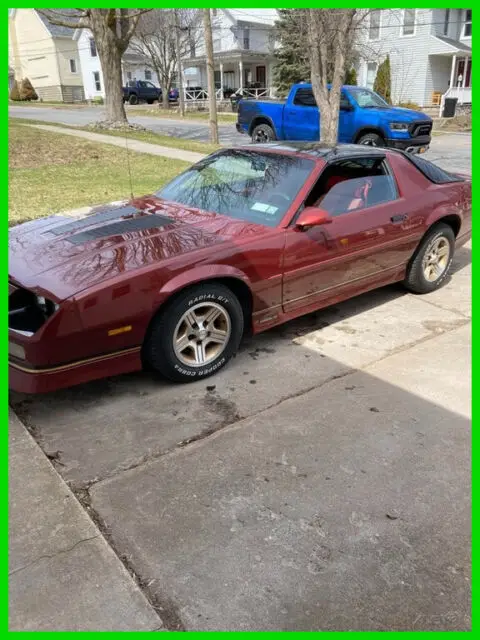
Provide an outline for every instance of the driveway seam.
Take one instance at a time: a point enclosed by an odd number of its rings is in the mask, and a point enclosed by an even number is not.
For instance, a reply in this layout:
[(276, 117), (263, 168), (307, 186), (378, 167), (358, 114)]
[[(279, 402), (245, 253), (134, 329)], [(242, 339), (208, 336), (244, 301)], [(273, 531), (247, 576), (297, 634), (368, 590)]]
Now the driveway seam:
[(81, 491), (89, 492), (90, 488), (109, 480), (123, 473), (137, 469), (164, 456), (171, 455), (196, 443), (206, 441), (211, 437), (223, 432), (228, 428), (237, 426), (243, 421), (251, 419), (277, 407), (281, 404), (307, 394), (316, 389), (320, 389), (332, 382), (346, 377), (359, 371), (366, 371), (372, 366), (377, 364), (390, 357), (403, 352), (436, 338), (440, 335), (449, 333), (471, 323), (471, 318), (462, 317), (450, 328), (437, 331), (431, 331), (425, 336), (406, 345), (394, 348), (381, 357), (358, 368), (344, 365), (347, 369), (342, 373), (333, 375), (319, 384), (300, 390), (292, 395), (284, 396), (274, 403), (253, 414), (241, 416), (237, 419), (220, 425), (221, 426), (207, 428), (199, 434), (185, 440), (181, 441), (166, 449), (142, 456), (141, 458), (122, 468), (115, 469), (101, 477), (84, 482), (71, 481), (70, 486), (74, 492)]

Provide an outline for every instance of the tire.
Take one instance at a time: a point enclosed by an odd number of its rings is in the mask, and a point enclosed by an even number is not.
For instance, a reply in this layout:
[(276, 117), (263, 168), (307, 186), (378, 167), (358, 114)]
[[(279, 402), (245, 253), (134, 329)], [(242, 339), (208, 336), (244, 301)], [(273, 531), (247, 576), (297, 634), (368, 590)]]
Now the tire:
[[(242, 308), (236, 296), (225, 286), (215, 283), (206, 283), (189, 288), (181, 293), (156, 316), (151, 325), (143, 347), (143, 357), (146, 364), (170, 380), (177, 382), (191, 382), (209, 377), (224, 367), (237, 351), (243, 334), (244, 320)], [(218, 313), (212, 324), (203, 326), (205, 315)], [(224, 339), (224, 343), (209, 340), (208, 327), (217, 333), (219, 341)], [(204, 357), (205, 363), (198, 362), (199, 354)], [(188, 321), (192, 318), (199, 321), (199, 325)], [(194, 313), (188, 318), (184, 318), (187, 312)], [(180, 341), (183, 337), (184, 350)]]
[[(407, 269), (407, 274), (404, 284), (409, 291), (419, 294), (429, 293), (439, 288), (446, 282), (453, 258), (455, 246), (455, 235), (450, 225), (439, 223), (431, 228), (427, 233), (416, 250)], [(435, 261), (433, 255), (438, 255), (438, 267), (432, 266)], [(445, 254), (444, 258), (440, 258), (441, 254)]]
[(268, 143), (276, 140), (276, 136), (273, 128), (266, 124), (258, 124), (253, 130), (251, 136), (253, 143)]
[(371, 132), (360, 136), (356, 143), (362, 145), (380, 147), (385, 147), (385, 142), (382, 136), (376, 133)]
[(149, 99), (148, 101), (147, 99), (147, 104), (151, 105), (152, 103), (153, 105), (154, 101), (153, 99)]
[(132, 93), (129, 97), (128, 101), (130, 105), (134, 105), (138, 104), (138, 99), (137, 95), (133, 94)]

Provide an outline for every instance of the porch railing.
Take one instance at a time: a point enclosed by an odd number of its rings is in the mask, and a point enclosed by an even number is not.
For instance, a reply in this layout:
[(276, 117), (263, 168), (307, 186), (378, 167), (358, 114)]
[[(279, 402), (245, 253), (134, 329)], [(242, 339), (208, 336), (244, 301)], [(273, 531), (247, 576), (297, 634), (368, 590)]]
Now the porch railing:
[[(271, 90), (270, 86), (265, 88), (245, 88), (237, 91), (234, 95), (241, 95), (246, 98), (254, 98), (256, 99), (264, 97), (271, 97)], [(208, 92), (206, 89), (190, 88), (185, 88), (185, 100), (194, 101), (201, 101), (208, 100)], [(217, 101), (225, 98), (222, 89), (216, 89), (215, 93)]]

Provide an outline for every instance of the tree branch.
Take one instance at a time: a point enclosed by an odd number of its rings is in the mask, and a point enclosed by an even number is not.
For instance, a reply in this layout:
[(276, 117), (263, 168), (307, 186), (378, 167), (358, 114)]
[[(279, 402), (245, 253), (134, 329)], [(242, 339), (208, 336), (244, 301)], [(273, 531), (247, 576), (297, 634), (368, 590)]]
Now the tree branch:
[(57, 17), (48, 12), (48, 10), (37, 9), (38, 12), (48, 19), (49, 22), (55, 25), (73, 29), (86, 28), (89, 26), (88, 13), (86, 10), (83, 15), (75, 16), (70, 15), (70, 18), (76, 19), (76, 22), (72, 22), (68, 20), (61, 19), (61, 16), (67, 17), (66, 14), (58, 14), (59, 17)]

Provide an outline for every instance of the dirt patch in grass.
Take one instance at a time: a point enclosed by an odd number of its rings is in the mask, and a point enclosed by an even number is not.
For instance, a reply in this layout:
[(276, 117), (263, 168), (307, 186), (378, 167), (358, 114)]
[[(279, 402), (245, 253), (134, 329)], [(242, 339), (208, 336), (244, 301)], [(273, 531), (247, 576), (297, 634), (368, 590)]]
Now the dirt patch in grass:
[[(126, 151), (108, 145), (95, 143), (61, 134), (54, 134), (11, 122), (9, 128), (9, 223), (13, 224), (65, 210), (90, 205), (94, 205), (130, 197), (131, 193)], [(189, 167), (188, 163), (161, 157), (129, 152), (131, 170), (133, 194), (137, 196), (154, 192), (180, 172)]]
[(451, 118), (441, 118), (435, 121), (435, 130), (441, 132), (470, 132), (472, 129), (472, 115), (458, 115)]

